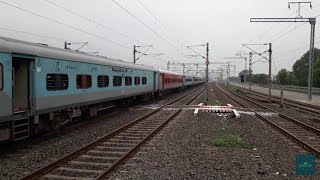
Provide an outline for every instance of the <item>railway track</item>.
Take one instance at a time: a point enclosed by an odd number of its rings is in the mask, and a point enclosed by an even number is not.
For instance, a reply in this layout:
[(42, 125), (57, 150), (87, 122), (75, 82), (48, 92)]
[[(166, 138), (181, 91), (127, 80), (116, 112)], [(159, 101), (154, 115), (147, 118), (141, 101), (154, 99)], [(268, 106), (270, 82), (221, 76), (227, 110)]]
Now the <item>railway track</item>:
[[(146, 142), (150, 139), (168, 123), (179, 114), (184, 106), (190, 104), (195, 99), (202, 94), (204, 90), (203, 88), (199, 88), (172, 101), (149, 113), (120, 128), (101, 138), (75, 151), (52, 163), (47, 165), (36, 171), (22, 178), (23, 180), (28, 179), (78, 179), (82, 180), (97, 179), (102, 179), (109, 175), (114, 170), (136, 152)], [(163, 110), (163, 108), (169, 105), (175, 105), (179, 107), (178, 110), (168, 111)]]
[[(238, 94), (217, 86), (218, 91), (219, 90), (228, 97), (240, 105), (246, 108), (255, 113), (256, 116), (264, 121), (297, 143), (310, 152), (314, 154), (318, 157), (320, 157), (320, 130), (304, 123), (296, 119), (279, 112), (275, 110), (260, 104), (259, 103)], [(274, 117), (266, 117), (259, 112), (249, 107), (253, 105), (259, 107), (278, 114), (278, 116)]]
[[(317, 115), (320, 115), (320, 106), (315, 105), (301, 102), (288, 99), (284, 98), (283, 101), (284, 104), (292, 107), (299, 108), (299, 109), (313, 113)], [(251, 90), (251, 95), (256, 96), (260, 98), (262, 98), (266, 100), (266, 101), (268, 100), (268, 96), (265, 94), (256, 91), (252, 91)], [(276, 96), (272, 96), (272, 101), (280, 104), (280, 98)], [(250, 91), (246, 89), (241, 89), (247, 92), (250, 92)], [(239, 87), (233, 86), (234, 87), (238, 88)], [(253, 96), (252, 98), (254, 98)], [(258, 99), (257, 97), (256, 99)]]

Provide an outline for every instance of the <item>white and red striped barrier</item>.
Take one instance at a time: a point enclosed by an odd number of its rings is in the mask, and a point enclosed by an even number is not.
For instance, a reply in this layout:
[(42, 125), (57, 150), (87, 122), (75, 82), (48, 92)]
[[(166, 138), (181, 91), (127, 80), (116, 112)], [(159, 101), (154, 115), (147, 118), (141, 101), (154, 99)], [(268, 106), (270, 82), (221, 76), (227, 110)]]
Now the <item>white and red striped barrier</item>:
[(229, 104), (226, 106), (211, 106), (203, 105), (203, 103), (200, 103), (196, 109), (195, 108), (194, 115), (196, 115), (200, 112), (198, 111), (201, 110), (207, 112), (224, 113), (232, 113), (234, 114), (236, 118), (240, 118), (240, 114), (235, 110), (233, 106)]

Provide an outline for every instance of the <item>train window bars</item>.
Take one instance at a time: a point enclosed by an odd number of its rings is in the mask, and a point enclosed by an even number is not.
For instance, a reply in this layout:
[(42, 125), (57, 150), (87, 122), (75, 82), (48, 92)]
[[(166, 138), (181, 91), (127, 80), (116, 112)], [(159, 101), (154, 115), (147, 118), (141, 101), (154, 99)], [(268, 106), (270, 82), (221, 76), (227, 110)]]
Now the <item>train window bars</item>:
[(3, 74), (3, 66), (0, 62), (0, 92), (3, 88), (3, 86), (4, 82), (3, 84), (4, 79)]
[(99, 75), (97, 79), (98, 85), (99, 88), (108, 87), (109, 85), (109, 77), (105, 75)]
[(132, 84), (132, 77), (128, 76), (126, 76), (125, 79), (125, 85), (127, 86), (131, 86)]
[(77, 75), (76, 77), (77, 89), (87, 89), (92, 87), (92, 79), (91, 75)]
[(121, 86), (122, 84), (122, 77), (120, 76), (113, 76), (113, 86)]
[(140, 85), (140, 77), (136, 77), (134, 78), (135, 80), (135, 85)]
[(46, 86), (48, 91), (54, 91), (63, 90), (67, 90), (69, 86), (69, 82), (68, 75), (66, 74), (47, 74), (46, 79)]
[(142, 77), (142, 83), (143, 85), (147, 84), (147, 78), (146, 77)]

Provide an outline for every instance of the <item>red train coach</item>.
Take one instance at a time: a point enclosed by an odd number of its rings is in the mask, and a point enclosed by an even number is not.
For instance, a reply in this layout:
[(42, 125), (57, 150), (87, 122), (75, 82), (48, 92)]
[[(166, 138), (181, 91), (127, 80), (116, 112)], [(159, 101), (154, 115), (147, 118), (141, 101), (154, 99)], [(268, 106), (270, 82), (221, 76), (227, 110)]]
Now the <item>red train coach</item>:
[(183, 87), (183, 75), (179, 73), (172, 72), (163, 70), (159, 70), (159, 90), (161, 91), (165, 91), (170, 90), (179, 89)]

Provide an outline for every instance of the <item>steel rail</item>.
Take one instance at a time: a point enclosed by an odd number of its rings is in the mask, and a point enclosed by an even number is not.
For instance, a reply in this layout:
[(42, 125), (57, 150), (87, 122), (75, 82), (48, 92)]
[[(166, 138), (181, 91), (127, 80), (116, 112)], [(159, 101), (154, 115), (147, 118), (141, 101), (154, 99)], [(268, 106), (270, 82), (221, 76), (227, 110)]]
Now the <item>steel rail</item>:
[(233, 92), (229, 91), (231, 90), (224, 89), (227, 91), (230, 93), (231, 93), (241, 98), (265, 109), (267, 109), (275, 113), (279, 114), (279, 116), (285, 118), (298, 124), (301, 125), (306, 128), (318, 134), (319, 136), (320, 134), (320, 130), (311, 126), (300, 121), (296, 119), (284, 114), (273, 109), (258, 103), (250, 99)]
[[(301, 102), (285, 98), (283, 98), (285, 104), (298, 108), (305, 110), (306, 110), (313, 113), (320, 114), (320, 106), (315, 105)], [(267, 95), (263, 93), (255, 91), (252, 90), (251, 93), (253, 93), (255, 95), (265, 98), (267, 97)], [(272, 99), (277, 102), (280, 102), (280, 97), (274, 96), (272, 96)], [(241, 89), (244, 90), (247, 92), (251, 92), (250, 91), (246, 89)], [(237, 86), (231, 85), (234, 87), (238, 88)], [(309, 109), (309, 108), (313, 108), (314, 109)]]
[[(125, 154), (117, 161), (113, 164), (107, 169), (97, 178), (98, 180), (103, 179), (110, 173), (117, 168), (120, 164), (124, 162), (126, 158), (127, 158), (136, 151), (144, 144), (155, 135), (166, 125), (178, 115), (182, 110), (185, 105), (181, 107), (176, 112), (165, 121), (161, 124), (153, 131), (149, 134), (139, 143)], [(203, 90), (195, 96), (189, 101), (185, 104), (188, 105), (192, 102), (204, 92), (204, 90)]]
[[(229, 91), (220, 87), (217, 84), (217, 89), (227, 96), (228, 97), (240, 105), (244, 107), (249, 109), (250, 111), (254, 112), (254, 114), (265, 122), (267, 123), (278, 130), (291, 139), (296, 142), (309, 151), (313, 153), (318, 157), (320, 157), (320, 151), (311, 145), (304, 141), (300, 138), (289, 132), (283, 128), (274, 123), (270, 120), (262, 116), (257, 112), (247, 106), (241, 102), (225, 92), (226, 91), (234, 95), (250, 102), (261, 107), (266, 107), (250, 100), (235, 93)], [(280, 117), (282, 113), (280, 113), (271, 109), (267, 107), (266, 108), (273, 111), (274, 112), (278, 113)], [(304, 123), (300, 125), (304, 127), (304, 128), (308, 129), (309, 125), (305, 126), (303, 125)], [(317, 131), (315, 132), (319, 133), (319, 130), (312, 127), (314, 129), (311, 131)], [(285, 115), (286, 116), (282, 116), (284, 118), (289, 120), (290, 117)]]
[[(44, 166), (41, 168), (21, 178), (21, 180), (38, 179), (43, 176), (47, 174), (53, 170), (64, 165), (65, 164), (85, 153), (104, 142), (119, 134), (124, 131), (155, 114), (165, 107), (174, 103), (200, 90), (202, 91), (199, 94), (193, 98), (191, 102), (201, 94), (204, 90), (202, 87), (183, 95), (164, 105), (158, 108), (147, 114), (142, 116), (127, 124), (117, 129), (103, 137), (93, 142), (88, 144), (81, 148), (76, 150), (57, 160)], [(113, 168), (109, 168), (103, 172), (103, 173), (104, 174), (99, 177), (103, 177), (110, 172), (123, 161), (117, 161)], [(175, 113), (173, 117), (169, 117), (173, 119), (174, 117), (181, 112), (182, 107), (176, 112), (180, 112), (179, 113)], [(135, 150), (133, 150), (125, 154), (131, 154), (137, 149), (138, 145), (136, 147), (135, 145)], [(147, 141), (148, 138), (144, 138), (142, 142), (138, 144), (140, 145)], [(121, 157), (122, 160), (126, 158), (127, 156), (128, 155)], [(169, 121), (168, 120), (163, 123), (168, 123)], [(157, 130), (160, 128), (158, 126)], [(156, 133), (155, 131), (153, 134)], [(152, 135), (151, 133), (150, 136)]]

